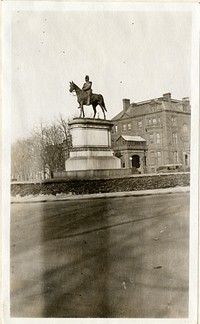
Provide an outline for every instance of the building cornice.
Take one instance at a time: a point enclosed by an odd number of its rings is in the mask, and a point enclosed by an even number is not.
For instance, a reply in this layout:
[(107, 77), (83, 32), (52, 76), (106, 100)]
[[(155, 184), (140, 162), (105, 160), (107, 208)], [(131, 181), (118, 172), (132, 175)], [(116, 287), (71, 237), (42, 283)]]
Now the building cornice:
[(175, 114), (173, 113), (181, 114), (189, 116), (191, 115), (191, 112), (178, 111), (176, 110), (166, 109), (164, 110), (164, 109), (162, 110), (151, 112), (144, 113), (136, 116), (132, 116), (122, 119), (121, 118), (113, 120), (112, 118), (112, 122), (114, 123), (117, 122), (121, 121), (119, 122), (127, 121), (131, 119), (135, 119), (140, 118), (145, 116), (146, 117), (150, 115), (158, 115), (163, 113), (164, 112), (169, 112)]
[(163, 110), (166, 112), (170, 112), (180, 114), (187, 115), (191, 115), (191, 112), (188, 112), (180, 111), (165, 109), (167, 110)]

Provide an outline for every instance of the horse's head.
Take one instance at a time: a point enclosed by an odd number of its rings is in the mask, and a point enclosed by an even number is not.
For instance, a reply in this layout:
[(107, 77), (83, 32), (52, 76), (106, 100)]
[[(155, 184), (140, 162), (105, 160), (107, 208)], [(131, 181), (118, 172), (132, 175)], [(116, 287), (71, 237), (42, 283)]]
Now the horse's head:
[(74, 91), (75, 89), (75, 85), (73, 81), (71, 81), (70, 84), (70, 88), (69, 89), (70, 93)]

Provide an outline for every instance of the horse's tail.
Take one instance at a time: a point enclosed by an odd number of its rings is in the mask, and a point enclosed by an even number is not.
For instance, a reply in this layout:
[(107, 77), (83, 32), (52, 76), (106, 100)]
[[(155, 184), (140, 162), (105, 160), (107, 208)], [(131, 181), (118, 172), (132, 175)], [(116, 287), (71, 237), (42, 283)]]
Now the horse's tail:
[(104, 100), (103, 95), (102, 98), (102, 104), (106, 112), (107, 112), (107, 111)]

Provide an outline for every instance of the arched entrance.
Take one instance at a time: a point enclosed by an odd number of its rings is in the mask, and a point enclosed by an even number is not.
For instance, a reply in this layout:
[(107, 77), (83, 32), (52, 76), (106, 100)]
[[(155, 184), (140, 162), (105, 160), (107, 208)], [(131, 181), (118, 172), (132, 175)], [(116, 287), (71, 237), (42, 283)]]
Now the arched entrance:
[(132, 158), (132, 167), (139, 168), (140, 166), (140, 159), (138, 155), (133, 155)]

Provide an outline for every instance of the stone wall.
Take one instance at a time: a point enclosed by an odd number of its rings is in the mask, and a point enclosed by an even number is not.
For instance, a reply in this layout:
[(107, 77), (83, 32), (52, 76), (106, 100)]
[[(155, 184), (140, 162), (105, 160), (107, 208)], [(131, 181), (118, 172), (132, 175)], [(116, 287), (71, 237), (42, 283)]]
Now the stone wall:
[(99, 193), (118, 192), (129, 191), (142, 190), (163, 188), (167, 188), (179, 186), (189, 186), (190, 182), (190, 173), (183, 173), (165, 174), (139, 175), (135, 175), (127, 177), (111, 179), (102, 179), (80, 180), (49, 180), (42, 183), (19, 183), (15, 182), (11, 183), (11, 195), (14, 196), (18, 195), (22, 196), (44, 194), (50, 195), (55, 195), (60, 193), (71, 194), (86, 194)]

